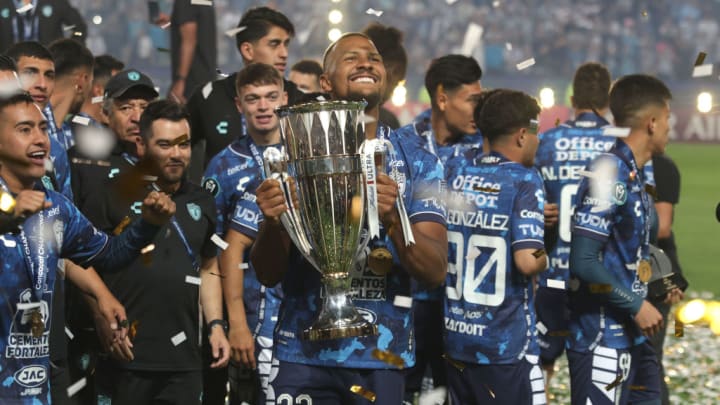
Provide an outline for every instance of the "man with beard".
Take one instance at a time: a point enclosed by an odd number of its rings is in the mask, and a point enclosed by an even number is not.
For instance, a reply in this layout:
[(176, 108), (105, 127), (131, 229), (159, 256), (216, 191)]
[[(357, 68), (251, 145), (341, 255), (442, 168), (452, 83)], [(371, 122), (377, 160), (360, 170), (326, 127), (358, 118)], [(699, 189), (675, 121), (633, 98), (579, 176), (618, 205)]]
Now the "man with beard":
[[(321, 275), (300, 254), (280, 225), (279, 217), (286, 209), (285, 200), (279, 182), (271, 179), (263, 182), (257, 190), (257, 203), (264, 215), (250, 256), (260, 280), (265, 286), (273, 286), (282, 280), (283, 298), (275, 334), (276, 355), (279, 360), (278, 375), (271, 384), (277, 398), (286, 398), (292, 401), (309, 399), (316, 404), (361, 404), (367, 400), (359, 394), (371, 392), (376, 395), (375, 404), (399, 404), (403, 401), (404, 381), (400, 363), (391, 364), (373, 355), (374, 349), (398, 356), (406, 368), (414, 365), (414, 344), (412, 330), (412, 312), (408, 305), (394, 305), (395, 300), (406, 301), (412, 294), (411, 280), (415, 280), (428, 287), (438, 286), (444, 279), (447, 266), (447, 245), (444, 204), (438, 196), (443, 192), (443, 169), (437, 158), (423, 149), (415, 142), (405, 142), (387, 127), (377, 123), (379, 108), (386, 82), (386, 75), (381, 56), (368, 37), (360, 33), (347, 33), (331, 45), (325, 53), (321, 87), (335, 100), (366, 100), (365, 138), (389, 141), (394, 150), (388, 152), (384, 169), (389, 175), (379, 172), (377, 176), (378, 212), (380, 235), (368, 241), (356, 268), (350, 272), (353, 285), (380, 285), (377, 289), (360, 288), (353, 300), (359, 312), (378, 315), (371, 322), (377, 326), (380, 335), (314, 341), (301, 339), (302, 332), (312, 321), (321, 302)], [(388, 266), (370, 268), (365, 258), (368, 250), (383, 247), (392, 258)], [(415, 243), (406, 245), (407, 239), (396, 204), (400, 197), (404, 201)]]

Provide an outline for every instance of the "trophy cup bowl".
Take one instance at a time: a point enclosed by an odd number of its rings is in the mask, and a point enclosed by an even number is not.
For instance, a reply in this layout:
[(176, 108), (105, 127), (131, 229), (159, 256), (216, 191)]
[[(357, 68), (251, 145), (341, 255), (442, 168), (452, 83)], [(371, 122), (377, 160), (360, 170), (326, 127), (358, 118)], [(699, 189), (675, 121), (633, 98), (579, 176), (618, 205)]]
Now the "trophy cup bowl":
[(363, 127), (358, 120), (363, 114), (366, 102), (323, 101), (278, 108), (276, 112), (280, 118), (280, 128), (288, 161), (287, 168), (289, 176), (295, 179), (298, 201), (296, 205), (288, 202), (288, 215), (296, 226), (287, 226), (288, 221), (282, 222), (300, 251), (321, 274), (324, 294), (321, 309), (314, 323), (301, 334), (304, 339), (317, 340), (376, 335), (377, 326), (368, 322), (356, 309), (349, 295), (351, 291), (350, 271), (354, 266), (361, 241), (360, 236), (364, 217), (365, 181), (359, 149), (365, 138)]

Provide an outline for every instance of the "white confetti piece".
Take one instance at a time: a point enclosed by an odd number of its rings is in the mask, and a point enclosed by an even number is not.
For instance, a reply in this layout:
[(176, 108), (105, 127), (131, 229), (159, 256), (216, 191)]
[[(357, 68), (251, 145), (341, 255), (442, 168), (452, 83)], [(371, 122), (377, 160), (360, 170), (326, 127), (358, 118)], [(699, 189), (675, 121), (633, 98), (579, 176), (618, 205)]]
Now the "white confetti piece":
[(441, 386), (421, 394), (418, 400), (418, 405), (430, 405), (445, 404), (447, 395), (447, 390), (445, 386)]
[(202, 94), (204, 99), (207, 99), (208, 97), (211, 93), (213, 89), (213, 85), (212, 82), (208, 82), (202, 89)]
[(31, 3), (29, 3), (15, 10), (19, 14), (23, 14), (34, 8), (34, 5)]
[(240, 262), (239, 267), (241, 270), (245, 270), (249, 268), (249, 264), (247, 263), (241, 263)]
[(159, 27), (164, 30), (171, 26), (171, 22), (168, 22), (164, 24)]
[(324, 96), (320, 95), (319, 94), (316, 98), (316, 100), (320, 101), (324, 101), (327, 99)]
[(468, 252), (466, 256), (466, 260), (474, 260), (481, 255), (481, 252), (479, 248), (475, 246), (473, 246)]
[(506, 50), (508, 51), (512, 51), (513, 48), (511, 43), (510, 42), (506, 42), (505, 45)]
[(358, 122), (363, 124), (367, 124), (372, 123), (378, 121), (373, 117), (362, 113), (358, 118)]
[(208, 6), (212, 6), (213, 4), (211, 0), (191, 0), (191, 4), (193, 5)]
[(69, 339), (72, 340), (74, 339), (74, 335), (66, 325), (65, 330), (65, 332)]
[(517, 70), (523, 70), (534, 65), (535, 64), (535, 60), (534, 58), (530, 58), (526, 60), (521, 62), (516, 65)]
[(384, 12), (380, 10), (376, 10), (372, 8), (368, 8), (365, 13), (369, 15), (374, 15), (377, 17), (381, 17)]
[(141, 249), (141, 253), (144, 254), (151, 252), (155, 249), (155, 245), (154, 244), (150, 244)]
[(546, 334), (548, 330), (547, 328), (542, 322), (538, 321), (536, 324), (536, 327), (537, 331), (544, 335), (545, 334)]
[(189, 284), (200, 285), (201, 285), (201, 278), (199, 277), (189, 276), (189, 275), (185, 277), (185, 282)]
[(104, 100), (104, 96), (96, 96), (91, 99), (91, 103), (94, 104), (98, 104), (103, 102)]
[(225, 31), (225, 35), (228, 37), (233, 38), (239, 33), (243, 31), (248, 27), (245, 26), (242, 26), (238, 27)]
[(469, 23), (463, 41), (460, 54), (468, 56), (471, 56), (479, 44), (484, 31), (484, 29), (481, 25), (474, 23)]
[(72, 122), (75, 123), (86, 126), (89, 125), (90, 121), (91, 120), (87, 117), (76, 115), (72, 118)]
[(412, 306), (412, 298), (407, 296), (396, 295), (394, 299), (394, 306), (405, 308), (411, 308)]
[(603, 129), (603, 135), (608, 136), (621, 137), (625, 137), (629, 136), (631, 129), (626, 127), (607, 127)]
[(39, 308), (41, 307), (41, 303), (37, 302), (31, 302), (29, 303), (18, 303), (17, 306), (17, 310), (21, 311), (19, 310), (25, 311), (34, 309)]
[(577, 173), (580, 175), (584, 177), (591, 178), (599, 178), (599, 176), (595, 173), (591, 171), (583, 170), (581, 170)]
[(212, 238), (211, 236), (211, 241), (217, 245), (220, 249), (225, 250), (226, 250), (229, 245), (229, 244), (216, 234), (213, 234)]
[(449, 5), (451, 5), (457, 2), (459, 0), (446, 0), (446, 3)]
[(177, 346), (186, 340), (187, 340), (187, 338), (185, 332), (179, 332), (179, 333), (172, 337), (171, 340), (174, 346)]
[(71, 385), (67, 387), (67, 393), (68, 397), (72, 397), (73, 396), (87, 385), (87, 381), (85, 376), (79, 380)]
[(494, 2), (493, 0), (492, 6), (495, 8), (499, 7), (501, 2), (499, 0), (495, 0)]
[(566, 286), (565, 281), (561, 280), (549, 279), (547, 279), (547, 286), (550, 288), (560, 289), (562, 290), (566, 289)]
[(65, 26), (63, 29), (63, 31), (70, 31), (76, 28), (76, 25), (68, 25), (70, 26)]
[(693, 78), (704, 77), (712, 75), (713, 69), (713, 65), (711, 64), (702, 64), (704, 65), (695, 66), (693, 69), (692, 76)]

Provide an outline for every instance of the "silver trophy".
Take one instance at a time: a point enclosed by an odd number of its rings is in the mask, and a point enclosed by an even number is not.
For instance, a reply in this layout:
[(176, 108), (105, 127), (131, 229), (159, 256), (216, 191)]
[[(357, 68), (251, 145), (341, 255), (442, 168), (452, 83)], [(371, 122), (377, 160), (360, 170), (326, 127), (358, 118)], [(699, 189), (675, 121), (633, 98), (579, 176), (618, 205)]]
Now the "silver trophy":
[[(284, 146), (283, 158), (271, 158), (266, 154), (266, 176), (279, 179), (284, 189), (288, 210), (280, 219), (296, 246), (309, 262), (321, 273), (324, 292), (322, 307), (314, 323), (301, 334), (304, 339), (315, 340), (377, 335), (377, 326), (366, 321), (355, 308), (349, 296), (351, 289), (350, 271), (354, 266), (361, 243), (360, 236), (365, 214), (365, 177), (359, 152), (365, 136), (360, 120), (366, 104), (362, 102), (322, 101), (277, 109)], [(293, 203), (293, 192), (297, 192), (297, 203)]]

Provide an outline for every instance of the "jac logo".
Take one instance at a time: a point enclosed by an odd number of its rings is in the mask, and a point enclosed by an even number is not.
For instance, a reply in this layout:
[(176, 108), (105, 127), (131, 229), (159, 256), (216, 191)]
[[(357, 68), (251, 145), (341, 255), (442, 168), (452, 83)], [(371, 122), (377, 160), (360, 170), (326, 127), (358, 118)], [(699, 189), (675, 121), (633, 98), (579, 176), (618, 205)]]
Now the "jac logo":
[(47, 378), (47, 372), (45, 368), (41, 366), (35, 365), (30, 365), (24, 367), (15, 373), (14, 376), (15, 381), (22, 386), (30, 388), (38, 386), (45, 382)]

